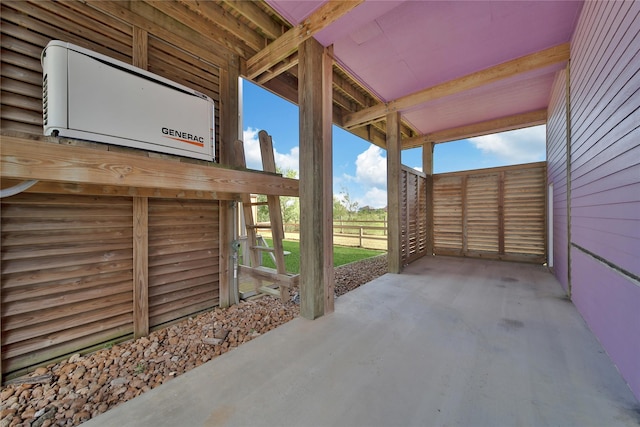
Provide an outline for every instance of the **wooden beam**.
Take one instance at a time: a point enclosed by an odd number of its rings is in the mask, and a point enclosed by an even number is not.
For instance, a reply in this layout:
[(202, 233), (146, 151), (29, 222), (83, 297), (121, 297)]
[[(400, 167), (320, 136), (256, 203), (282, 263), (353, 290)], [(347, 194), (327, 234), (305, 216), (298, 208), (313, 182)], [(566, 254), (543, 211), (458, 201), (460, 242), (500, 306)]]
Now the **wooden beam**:
[(148, 289), (148, 199), (145, 197), (133, 197), (133, 309), (134, 339), (144, 336), (149, 335), (149, 312)]
[[(138, 197), (159, 198), (194, 199), (203, 200), (238, 200), (240, 196), (236, 193), (211, 192), (167, 189), (161, 189), (141, 188), (122, 186), (114, 186), (56, 182), (40, 181), (31, 187), (23, 192), (28, 193), (65, 194), (85, 195)], [(24, 181), (19, 180), (2, 178), (0, 186), (7, 189)]]
[(323, 216), (324, 230), (322, 244), (324, 248), (324, 313), (326, 314), (334, 312), (335, 279), (333, 245), (333, 149), (332, 142), (333, 104), (332, 100), (333, 88), (333, 45), (324, 49), (322, 56), (322, 98), (323, 114), (322, 118), (323, 138), (322, 144), (323, 154), (323, 167), (324, 175), (322, 184), (323, 190)]
[(0, 175), (4, 178), (23, 179), (36, 179), (45, 181), (140, 188), (230, 193), (253, 193), (270, 195), (298, 196), (298, 181), (270, 174), (229, 169), (213, 165), (207, 166), (166, 160), (83, 147), (58, 144), (31, 140), (27, 138), (2, 135), (2, 151), (0, 155)]
[[(211, 27), (219, 27), (223, 29), (223, 38), (227, 38), (232, 34), (238, 42), (245, 44), (257, 52), (265, 46), (266, 40), (259, 34), (234, 16), (223, 9), (217, 2), (207, 1), (200, 2), (186, 1), (182, 3), (188, 8), (193, 10), (195, 14), (194, 19), (196, 23), (200, 23), (200, 27), (194, 27), (201, 33), (206, 34), (213, 31)], [(169, 3), (154, 1), (154, 6), (160, 3)], [(203, 16), (208, 20), (205, 22), (202, 18)]]
[(147, 70), (148, 66), (148, 35), (147, 31), (138, 27), (133, 27), (133, 56), (132, 54), (133, 65), (137, 67), (142, 69)]
[(426, 176), (426, 186), (425, 190), (426, 194), (426, 225), (425, 225), (427, 232), (426, 243), (426, 252), (428, 256), (433, 256), (434, 236), (434, 227), (433, 220), (434, 222), (433, 177), (433, 155), (434, 143), (426, 143), (422, 146), (423, 172)]
[(403, 141), (403, 149), (408, 148), (413, 148), (427, 142), (437, 143), (436, 144), (454, 141), (491, 134), (546, 124), (547, 120), (547, 109), (533, 111), (471, 124), (426, 134), (407, 139)]
[(276, 66), (255, 79), (256, 83), (263, 84), (285, 72), (298, 65), (299, 62), (298, 53), (294, 52), (291, 56)]
[(401, 236), (401, 223), (402, 219), (401, 214), (401, 161), (400, 138), (400, 112), (388, 113), (386, 120), (387, 122), (387, 197), (388, 201), (387, 205), (388, 219), (388, 271), (391, 273), (400, 273), (402, 269)]
[(445, 82), (397, 99), (385, 104), (380, 104), (351, 114), (346, 116), (343, 124), (344, 128), (353, 128), (379, 119), (392, 112), (405, 110), (435, 99), (441, 98), (469, 90), (523, 73), (567, 61), (570, 54), (570, 43), (565, 43), (506, 62), (468, 75)]
[[(238, 57), (234, 55), (230, 55), (228, 68), (220, 70), (221, 74), (221, 104), (225, 106), (220, 112), (220, 138), (218, 145), (221, 162), (228, 165), (236, 166), (238, 161), (236, 157), (236, 141), (240, 138), (239, 120), (240, 110), (239, 93), (239, 73), (240, 65)], [(220, 244), (219, 257), (219, 303), (221, 307), (237, 304), (239, 300), (239, 292), (237, 279), (234, 269), (237, 259), (237, 253), (233, 243), (236, 238), (236, 209), (237, 205), (235, 202), (221, 201), (219, 205), (219, 240)]]
[(262, 32), (267, 37), (271, 39), (277, 39), (282, 33), (282, 27), (276, 24), (267, 13), (262, 10), (252, 1), (223, 0), (223, 4), (231, 8), (236, 11), (258, 27), (258, 30)]
[(547, 122), (547, 109), (542, 109), (529, 112), (476, 123), (422, 135), (413, 138), (409, 138), (402, 141), (402, 149), (414, 148), (429, 143), (442, 143), (506, 131), (544, 124)]
[(292, 28), (255, 55), (247, 60), (247, 77), (252, 80), (290, 55), (297, 50), (299, 45), (305, 41), (311, 38), (318, 32), (325, 28), (360, 4), (364, 0), (354, 0), (352, 1), (329, 1), (323, 4), (310, 16), (301, 24)]
[(311, 38), (304, 41), (300, 46), (299, 80), (300, 142), (300, 287), (301, 300), (300, 313), (305, 318), (314, 319), (323, 315), (325, 311), (326, 266), (325, 261), (333, 247), (326, 246), (330, 240), (326, 234), (332, 235), (332, 226), (328, 226), (327, 222), (331, 217), (331, 213), (327, 212), (325, 197), (332, 197), (331, 174), (331, 115), (331, 86), (325, 83), (332, 78), (325, 75), (324, 49), (315, 39)]

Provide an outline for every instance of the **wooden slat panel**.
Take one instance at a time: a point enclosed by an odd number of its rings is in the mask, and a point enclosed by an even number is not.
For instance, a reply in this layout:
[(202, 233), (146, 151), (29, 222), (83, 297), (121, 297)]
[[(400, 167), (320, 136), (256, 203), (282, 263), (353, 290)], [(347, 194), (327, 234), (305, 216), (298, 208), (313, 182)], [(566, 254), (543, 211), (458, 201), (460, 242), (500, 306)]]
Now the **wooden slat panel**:
[(524, 260), (534, 262), (543, 262), (545, 258), (545, 194), (546, 171), (544, 163), (434, 175), (434, 253), (444, 255), (459, 255), (500, 259)]
[(526, 254), (537, 255), (543, 260), (545, 256), (545, 239), (546, 174), (546, 168), (537, 168), (533, 169), (523, 169), (519, 171), (505, 171), (504, 197), (505, 239), (505, 253), (512, 254)]
[(470, 251), (477, 251), (498, 252), (499, 247), (498, 242), (499, 231), (498, 210), (498, 185), (499, 177), (496, 173), (484, 175), (472, 175), (468, 178), (467, 185), (466, 211), (467, 217), (467, 249)]
[(162, 199), (149, 199), (149, 306), (150, 326), (153, 327), (216, 305), (218, 301), (218, 244), (218, 203), (214, 201), (205, 201)]
[(2, 268), (2, 352), (4, 372), (42, 362), (82, 348), (71, 343), (83, 343), (87, 346), (99, 344), (104, 330), (111, 329), (119, 331), (128, 330), (127, 321), (132, 315), (132, 206), (130, 198), (29, 194), (24, 193), (3, 199), (1, 209)]
[(461, 187), (463, 179), (459, 176), (434, 175), (434, 253), (438, 254), (441, 250), (456, 251), (462, 251), (462, 191)]
[(426, 254), (427, 243), (426, 218), (426, 177), (421, 173), (406, 167), (402, 167), (401, 174), (401, 187), (402, 191), (401, 198), (401, 216), (402, 220), (401, 229), (401, 250), (403, 263), (408, 263)]

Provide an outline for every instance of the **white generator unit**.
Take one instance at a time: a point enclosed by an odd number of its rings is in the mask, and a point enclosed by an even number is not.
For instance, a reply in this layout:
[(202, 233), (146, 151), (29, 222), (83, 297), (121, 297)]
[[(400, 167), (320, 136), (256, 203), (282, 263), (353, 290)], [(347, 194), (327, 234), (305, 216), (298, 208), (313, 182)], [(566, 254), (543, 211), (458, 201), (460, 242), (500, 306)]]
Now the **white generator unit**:
[(214, 101), (206, 95), (164, 78), (131, 65), (69, 43), (53, 40), (44, 48), (42, 55), (43, 77), (43, 112), (44, 134), (99, 142), (213, 161), (215, 150), (214, 138), (215, 130)]

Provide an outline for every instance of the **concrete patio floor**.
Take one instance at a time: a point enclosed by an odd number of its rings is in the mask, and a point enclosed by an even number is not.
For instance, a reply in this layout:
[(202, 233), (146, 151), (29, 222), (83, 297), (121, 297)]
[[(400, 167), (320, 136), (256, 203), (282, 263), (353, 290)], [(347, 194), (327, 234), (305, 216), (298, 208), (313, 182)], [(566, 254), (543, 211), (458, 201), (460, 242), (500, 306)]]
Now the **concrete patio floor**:
[(300, 317), (90, 421), (84, 426), (511, 426), (640, 426), (640, 405), (553, 276), (544, 267), (515, 263), (440, 257), (419, 260), (407, 267), (401, 275), (387, 274), (337, 299), (335, 313), (311, 322)]

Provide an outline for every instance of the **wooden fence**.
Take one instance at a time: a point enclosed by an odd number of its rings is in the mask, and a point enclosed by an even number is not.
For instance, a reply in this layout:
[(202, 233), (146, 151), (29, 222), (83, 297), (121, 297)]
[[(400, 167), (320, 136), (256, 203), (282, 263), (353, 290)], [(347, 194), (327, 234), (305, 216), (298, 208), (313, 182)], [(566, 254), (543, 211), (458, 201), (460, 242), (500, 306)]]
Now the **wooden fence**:
[(489, 169), (434, 175), (434, 254), (439, 255), (450, 255), (480, 257), (541, 263), (546, 262), (546, 162)]

